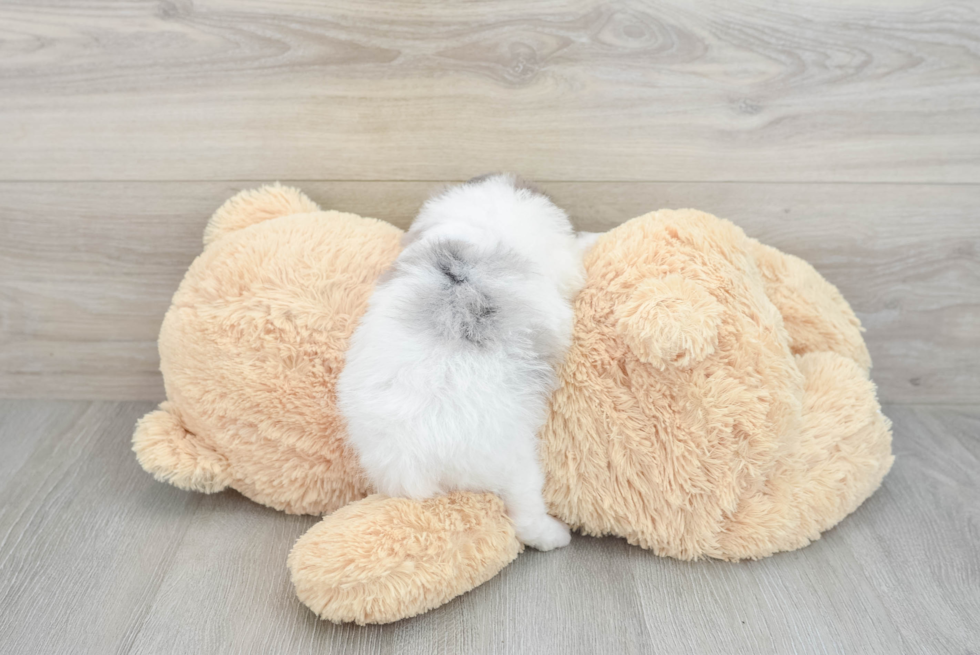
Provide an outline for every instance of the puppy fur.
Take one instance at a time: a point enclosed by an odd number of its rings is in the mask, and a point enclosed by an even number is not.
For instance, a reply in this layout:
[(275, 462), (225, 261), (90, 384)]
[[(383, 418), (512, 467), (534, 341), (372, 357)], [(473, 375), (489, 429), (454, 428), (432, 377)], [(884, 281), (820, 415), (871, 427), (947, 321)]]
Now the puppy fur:
[(347, 423), (350, 440), (371, 483), (381, 494), (422, 499), (456, 490), (496, 492), (502, 498), (522, 542), (543, 551), (569, 544), (569, 528), (548, 514), (541, 492), (544, 480), (537, 452), (537, 433), (545, 421), (549, 398), (556, 382), (555, 371), (569, 345), (573, 326), (572, 299), (584, 283), (581, 250), (566, 214), (547, 198), (512, 175), (489, 175), (452, 188), (426, 202), (403, 241), (404, 250), (376, 288), (352, 339), (337, 387), (338, 405)]

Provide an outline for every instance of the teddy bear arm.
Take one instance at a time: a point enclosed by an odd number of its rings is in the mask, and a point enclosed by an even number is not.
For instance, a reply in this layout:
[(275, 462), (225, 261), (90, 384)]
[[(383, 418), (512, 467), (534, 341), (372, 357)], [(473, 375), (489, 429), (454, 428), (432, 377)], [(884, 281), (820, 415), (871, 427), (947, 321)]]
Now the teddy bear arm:
[(163, 402), (158, 409), (147, 414), (137, 423), (132, 440), (134, 451), (141, 466), (159, 481), (169, 483), (181, 489), (206, 493), (219, 492), (229, 485), (228, 462), (223, 456), (199, 442), (195, 435), (187, 431), (170, 402)]
[(298, 598), (322, 618), (336, 623), (383, 624), (410, 617), (441, 605), (492, 578), (519, 554), (521, 547), (501, 500), (493, 494), (460, 492), (421, 501), (375, 495), (347, 505), (322, 520), (299, 539), (289, 555), (288, 564)]

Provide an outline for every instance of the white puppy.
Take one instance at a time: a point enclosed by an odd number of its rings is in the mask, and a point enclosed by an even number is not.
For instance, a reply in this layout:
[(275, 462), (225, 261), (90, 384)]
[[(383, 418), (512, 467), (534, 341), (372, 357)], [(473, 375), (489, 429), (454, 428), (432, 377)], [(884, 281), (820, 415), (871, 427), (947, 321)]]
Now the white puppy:
[(366, 311), (352, 337), (337, 389), (339, 407), (346, 420), (351, 442), (371, 483), (381, 494), (422, 499), (455, 490), (490, 491), (500, 495), (523, 543), (543, 551), (569, 544), (569, 527), (548, 515), (542, 495), (544, 479), (537, 452), (537, 434), (546, 419), (549, 397), (555, 386), (555, 366), (561, 362), (571, 339), (573, 316), (571, 302), (584, 280), (580, 250), (567, 215), (547, 198), (510, 175), (490, 175), (456, 186), (426, 202), (404, 239), (406, 247), (374, 291)]

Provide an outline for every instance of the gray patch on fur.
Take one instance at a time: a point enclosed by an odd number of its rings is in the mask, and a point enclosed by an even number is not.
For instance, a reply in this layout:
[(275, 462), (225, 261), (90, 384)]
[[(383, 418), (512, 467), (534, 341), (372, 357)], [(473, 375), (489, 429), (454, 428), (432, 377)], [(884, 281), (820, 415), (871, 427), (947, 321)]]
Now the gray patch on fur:
[(509, 296), (508, 287), (513, 279), (530, 273), (530, 264), (514, 253), (500, 249), (484, 251), (465, 241), (446, 239), (416, 248), (398, 263), (398, 274), (408, 283), (423, 280), (406, 299), (406, 309), (422, 329), (434, 330), (441, 338), (483, 347), (502, 344), (508, 329), (521, 322), (522, 314), (519, 302)]
[(460, 241), (442, 241), (434, 244), (425, 254), (430, 260), (432, 266), (442, 275), (444, 280), (431, 302), (430, 314), (433, 325), (446, 337), (458, 338), (483, 347), (496, 340), (498, 323), (499, 304), (486, 286), (473, 283), (473, 268), (477, 263), (473, 253)]

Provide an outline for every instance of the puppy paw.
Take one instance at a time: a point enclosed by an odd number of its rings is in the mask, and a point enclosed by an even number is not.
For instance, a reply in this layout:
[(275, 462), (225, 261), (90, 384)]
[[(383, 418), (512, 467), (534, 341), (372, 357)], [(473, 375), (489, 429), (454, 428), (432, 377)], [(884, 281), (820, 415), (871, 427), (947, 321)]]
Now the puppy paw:
[(566, 546), (570, 543), (571, 537), (569, 527), (564, 523), (550, 516), (546, 516), (531, 524), (517, 528), (517, 536), (524, 544), (540, 551), (547, 551)]

